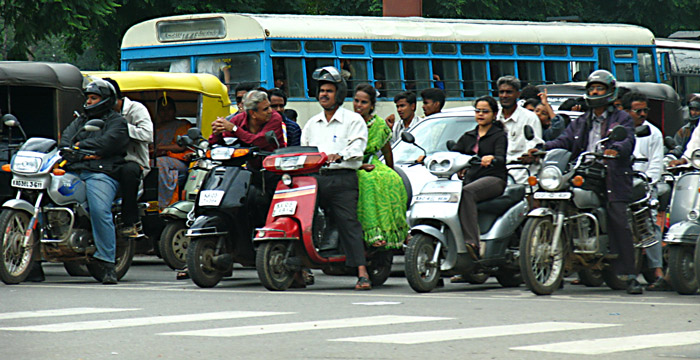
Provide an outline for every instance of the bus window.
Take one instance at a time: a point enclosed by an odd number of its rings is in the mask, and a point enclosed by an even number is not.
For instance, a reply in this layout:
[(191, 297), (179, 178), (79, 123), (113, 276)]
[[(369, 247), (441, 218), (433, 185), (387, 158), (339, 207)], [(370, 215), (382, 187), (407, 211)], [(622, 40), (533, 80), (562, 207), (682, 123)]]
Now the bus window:
[(633, 82), (635, 81), (634, 76), (634, 64), (630, 63), (616, 63), (615, 66), (615, 77), (617, 81), (624, 81)]
[(675, 70), (673, 74), (678, 80), (679, 86), (679, 94), (684, 97), (688, 96), (693, 93), (700, 93), (700, 51), (692, 49), (672, 49), (676, 67), (670, 69)]
[(466, 60), (462, 62), (462, 78), (464, 82), (463, 88), (465, 97), (478, 97), (489, 94), (489, 89), (488, 82), (486, 61), (474, 60)]
[(373, 70), (375, 82), (374, 86), (380, 93), (380, 97), (392, 97), (403, 91), (400, 72), (400, 63), (398, 59), (373, 59)]
[(303, 72), (302, 67), (302, 63), (300, 58), (272, 58), (273, 66), (273, 74), (275, 82), (281, 84), (281, 86), (275, 85), (287, 93), (289, 98), (301, 98), (305, 97)]
[(594, 70), (594, 62), (575, 61), (570, 63), (572, 74), (572, 81), (576, 82), (579, 81), (586, 81), (588, 77)]
[(539, 56), (540, 54), (540, 46), (536, 45), (518, 45), (516, 46), (517, 50), (517, 54), (523, 56)]
[(514, 61), (496, 61), (492, 60), (490, 63), (490, 70), (491, 80), (493, 84), (493, 89), (496, 89), (496, 83), (499, 77), (507, 75), (515, 75)]
[(611, 65), (610, 51), (606, 48), (602, 48), (598, 49), (598, 68), (610, 71), (612, 70)]
[(486, 53), (485, 46), (484, 44), (466, 43), (468, 44), (462, 44), (460, 45), (461, 53), (464, 55), (482, 55)]
[(189, 58), (176, 58), (174, 59), (144, 60), (139, 60), (133, 61), (128, 64), (128, 71), (149, 71), (172, 72), (190, 73), (190, 62)]
[(296, 40), (271, 40), (271, 49), (276, 52), (301, 52), (301, 45), (300, 41)]
[(348, 86), (348, 97), (352, 97), (352, 94), (356, 86), (362, 83), (369, 83), (368, 76), (367, 67), (367, 63), (365, 60), (349, 59), (340, 59), (341, 75), (346, 79)]
[(656, 75), (654, 66), (653, 55), (651, 49), (638, 49), (637, 56), (637, 60), (639, 72), (639, 81), (644, 82), (656, 82)]
[(429, 60), (419, 59), (421, 60), (403, 60), (404, 70), (404, 80), (406, 89), (418, 93), (424, 89), (433, 87), (432, 82), (433, 77), (430, 72), (429, 65)]
[(313, 72), (318, 68), (326, 66), (335, 66), (334, 59), (330, 58), (322, 58), (310, 59), (305, 59), (306, 69), (306, 75), (308, 90), (308, 96), (312, 98), (316, 97), (317, 91), (317, 83), (312, 77)]
[(567, 62), (557, 61), (547, 61), (544, 63), (545, 67), (545, 75), (546, 83), (564, 83), (569, 81), (569, 73), (568, 66)]
[(490, 54), (495, 55), (513, 55), (513, 46), (508, 44), (491, 44), (493, 45), (489, 45), (489, 50)]
[(331, 53), (333, 50), (333, 41), (325, 41), (317, 40), (315, 41), (305, 41), (305, 49), (307, 52), (320, 53)]
[(365, 46), (363, 45), (350, 44), (346, 44), (341, 46), (341, 52), (344, 54), (365, 54)]
[(432, 65), (433, 66), (434, 86), (439, 88), (442, 83), (442, 89), (445, 90), (447, 97), (460, 97), (460, 82), (459, 77), (458, 64), (456, 60), (433, 60)]
[(202, 58), (197, 59), (197, 73), (207, 73), (216, 76), (230, 89), (232, 85), (242, 82), (253, 82), (257, 84), (261, 83), (259, 54), (229, 54), (221, 56)]
[(571, 49), (571, 56), (574, 57), (593, 57), (594, 53), (593, 48), (589, 46), (572, 46)]
[(518, 61), (518, 77), (521, 82), (523, 87), (529, 85), (537, 85), (545, 83), (542, 78), (542, 71), (541, 67), (542, 63), (538, 61)]
[(372, 50), (374, 53), (387, 54), (397, 54), (398, 52), (398, 43), (396, 42), (373, 42), (371, 45)]
[(567, 50), (566, 46), (554, 45), (548, 45), (544, 46), (544, 54), (547, 56), (556, 56), (563, 57), (567, 56)]
[(407, 43), (402, 43), (402, 48), (404, 53), (407, 54), (427, 54), (428, 50), (428, 46), (426, 43), (412, 42), (405, 42)]
[(456, 44), (446, 43), (434, 43), (431, 45), (432, 51), (435, 54), (440, 54), (453, 55), (457, 53), (457, 46)]

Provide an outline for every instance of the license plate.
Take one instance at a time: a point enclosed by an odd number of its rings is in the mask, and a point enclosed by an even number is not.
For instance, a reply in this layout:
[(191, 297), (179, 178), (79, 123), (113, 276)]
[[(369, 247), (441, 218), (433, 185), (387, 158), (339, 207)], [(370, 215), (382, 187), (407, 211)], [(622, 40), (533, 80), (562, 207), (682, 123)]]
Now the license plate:
[(451, 195), (447, 194), (441, 194), (439, 195), (418, 195), (414, 197), (414, 201), (417, 202), (449, 202), (451, 198)]
[(297, 205), (297, 201), (285, 201), (274, 204), (272, 215), (274, 217), (286, 215), (294, 215), (296, 210)]
[(28, 180), (12, 179), (11, 185), (14, 187), (29, 189), (42, 189), (46, 186), (44, 186), (44, 181), (42, 180), (38, 181), (34, 180)]
[(537, 192), (533, 195), (535, 199), (550, 199), (561, 200), (570, 199), (571, 197), (571, 193), (569, 192)]
[(221, 202), (225, 193), (223, 190), (206, 190), (200, 192), (199, 205), (202, 206), (218, 206)]

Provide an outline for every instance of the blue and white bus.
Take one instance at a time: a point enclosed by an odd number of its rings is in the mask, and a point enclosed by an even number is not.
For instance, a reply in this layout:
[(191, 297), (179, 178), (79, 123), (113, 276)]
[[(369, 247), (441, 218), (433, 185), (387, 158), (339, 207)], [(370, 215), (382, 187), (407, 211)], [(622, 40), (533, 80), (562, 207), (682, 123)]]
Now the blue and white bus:
[(656, 39), (657, 51), (660, 77), (661, 81), (673, 87), (678, 93), (684, 101), (688, 101), (691, 97), (700, 95), (700, 41), (694, 40)]
[(374, 17), (231, 14), (221, 13), (163, 17), (136, 24), (125, 33), (121, 48), (121, 70), (134, 70), (211, 73), (217, 76), (232, 90), (239, 82), (252, 81), (266, 88), (279, 87), (287, 92), (290, 102), (288, 106), (298, 111), (300, 124), (321, 109), (315, 102), (315, 85), (311, 78), (312, 70), (330, 64), (342, 69), (351, 90), (356, 84), (370, 82), (380, 91), (380, 103), (377, 110), (381, 117), (394, 112), (392, 97), (401, 91), (410, 90), (418, 94), (427, 87), (442, 87), (447, 93), (447, 107), (468, 105), (475, 97), (493, 93), (496, 79), (503, 75), (515, 75), (525, 84), (547, 84), (583, 80), (595, 69), (608, 69), (621, 81), (658, 81), (654, 35), (648, 29), (634, 25), (568, 23)]

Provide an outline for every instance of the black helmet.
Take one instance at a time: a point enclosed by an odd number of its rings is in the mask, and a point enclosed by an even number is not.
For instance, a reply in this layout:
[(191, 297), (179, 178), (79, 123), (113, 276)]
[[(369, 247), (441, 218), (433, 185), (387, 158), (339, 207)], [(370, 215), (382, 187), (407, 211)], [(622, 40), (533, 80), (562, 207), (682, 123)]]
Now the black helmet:
[(323, 83), (333, 83), (336, 87), (336, 104), (339, 106), (343, 104), (345, 97), (347, 93), (347, 84), (345, 80), (340, 73), (335, 67), (331, 66), (327, 66), (325, 67), (319, 68), (314, 71), (312, 78), (317, 81), (318, 84), (316, 96), (317, 100), (319, 99), (320, 87)]
[[(692, 100), (688, 105), (689, 110), (692, 109), (700, 110), (700, 100)], [(695, 116), (689, 115), (689, 119), (693, 121), (697, 121), (700, 117), (700, 116)]]
[[(587, 105), (591, 108), (596, 108), (612, 104), (617, 99), (618, 91), (615, 78), (608, 70), (597, 70), (589, 75), (586, 85), (586, 92), (584, 96), (584, 99)], [(587, 90), (590, 85), (595, 83), (604, 85), (608, 88), (605, 94), (598, 96), (589, 96)]]
[(85, 104), (84, 108), (86, 115), (90, 118), (101, 117), (112, 109), (116, 103), (117, 99), (116, 96), (116, 92), (113, 86), (107, 81), (100, 79), (96, 79), (89, 83), (84, 90), (84, 95), (93, 94), (101, 96), (101, 101), (96, 104), (90, 105)]

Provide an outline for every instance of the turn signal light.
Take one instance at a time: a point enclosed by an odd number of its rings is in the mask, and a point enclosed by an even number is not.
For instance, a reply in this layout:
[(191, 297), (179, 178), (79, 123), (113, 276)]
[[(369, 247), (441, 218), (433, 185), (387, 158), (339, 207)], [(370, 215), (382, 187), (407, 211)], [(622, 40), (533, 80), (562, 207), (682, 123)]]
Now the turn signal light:
[(11, 172), (11, 165), (9, 164), (5, 164), (1, 166), (2, 170), (2, 171), (9, 172)]
[(527, 180), (529, 185), (532, 186), (536, 186), (538, 181), (537, 182), (537, 178), (534, 176), (529, 176)]
[(250, 149), (235, 149), (232, 155), (232, 158), (240, 157), (248, 155), (250, 151)]
[(572, 184), (576, 187), (580, 187), (583, 185), (584, 181), (583, 177), (579, 175), (576, 175), (572, 180)]
[(65, 175), (66, 171), (62, 169), (56, 168), (52, 171), (54, 175), (59, 176)]

